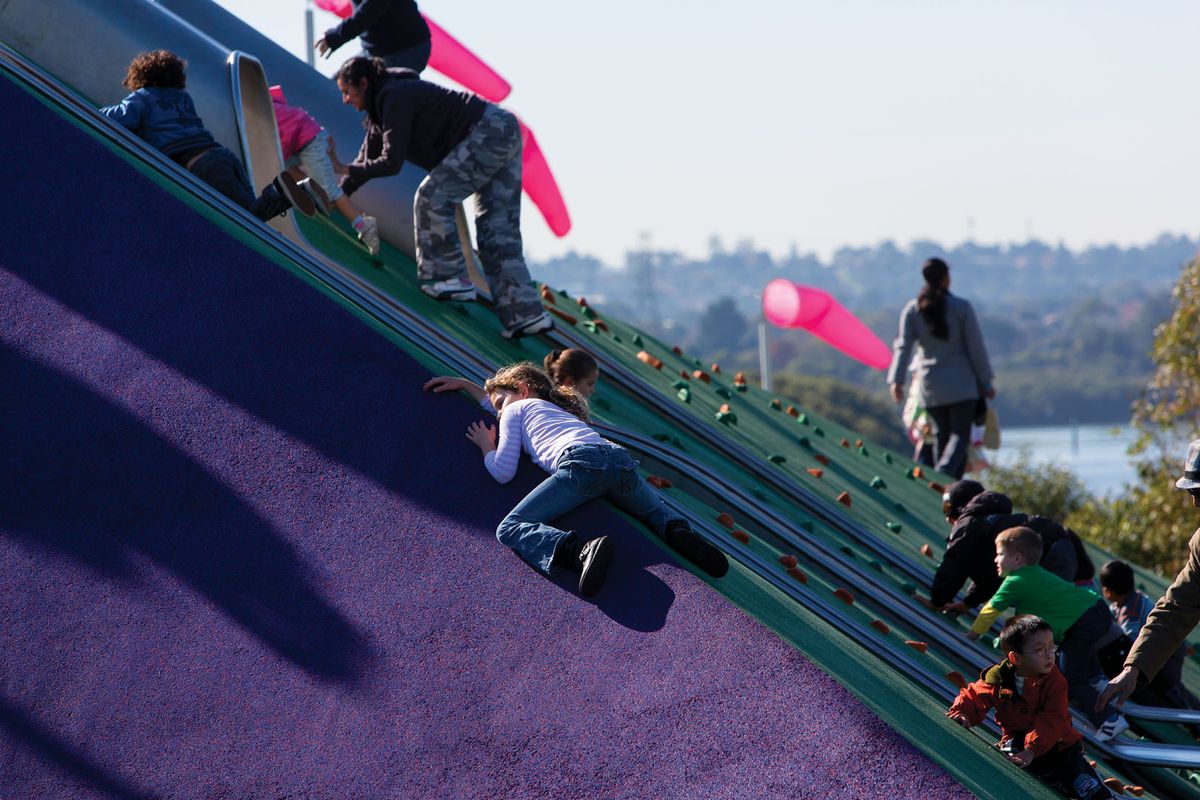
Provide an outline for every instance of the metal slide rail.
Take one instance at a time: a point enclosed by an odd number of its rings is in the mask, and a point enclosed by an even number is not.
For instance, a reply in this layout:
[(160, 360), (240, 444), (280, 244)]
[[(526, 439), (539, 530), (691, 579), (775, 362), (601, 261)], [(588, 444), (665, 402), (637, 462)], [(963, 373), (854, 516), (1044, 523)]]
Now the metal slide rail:
[[(829, 504), (785, 476), (768, 469), (741, 444), (716, 432), (697, 426), (668, 399), (652, 389), (639, 396), (672, 422), (686, 427), (689, 432), (753, 476), (769, 483), (787, 499), (799, 505), (828, 526), (860, 545), (883, 555), (908, 578), (923, 583), (928, 580), (928, 575), (915, 567), (910, 558), (851, 519), (829, 508)], [(919, 614), (924, 608), (889, 583), (881, 582), (838, 549), (819, 544), (803, 529), (790, 523), (748, 492), (734, 486), (727, 487), (740, 495), (740, 504), (762, 510), (756, 512), (774, 519), (773, 528), (789, 544), (822, 551), (823, 558), (836, 562), (842, 573), (855, 576), (874, 593)], [(607, 376), (615, 374), (625, 387), (645, 386), (645, 382), (622, 362), (608, 357), (603, 351), (590, 348), (586, 339), (573, 329), (557, 327), (550, 336), (559, 346), (583, 349), (593, 355)], [(991, 653), (963, 638), (960, 631), (939, 617), (922, 616), (936, 631), (952, 637), (953, 644), (939, 642), (940, 646), (967, 660), (969, 666), (981, 671), (993, 662)], [(1200, 711), (1152, 707), (1127, 701), (1123, 709), (1129, 717), (1183, 724), (1200, 723)], [(662, 451), (665, 446), (646, 436), (647, 446)]]
[[(466, 375), (477, 377), (490, 372), (492, 365), (364, 279), (329, 259), (320, 259), (280, 235), (132, 135), (98, 116), (94, 108), (9, 48), (0, 43), (0, 66), (19, 82), (54, 100), (60, 109), (98, 135), (136, 156), (146, 165), (185, 187), (240, 228), (242, 232), (276, 249), (345, 298), (393, 330), (415, 342), (436, 359)], [(789, 580), (773, 564), (740, 545), (731, 546), (741, 562), (798, 604), (826, 620), (853, 642), (893, 664), (897, 657), (870, 629), (849, 618), (844, 612)], [(666, 447), (653, 439), (602, 425), (607, 436), (653, 456), (686, 474), (705, 475), (711, 486), (734, 492), (733, 500), (766, 527), (789, 530), (799, 536), (798, 531), (748, 493), (724, 483), (724, 479), (691, 458)], [(1157, 744), (1093, 744), (1098, 753), (1133, 763), (1181, 767), (1200, 765), (1200, 748)], [(948, 699), (951, 695), (943, 677), (904, 653), (905, 670), (937, 698)], [(712, 542), (720, 535), (709, 521), (699, 521), (696, 528)], [(870, 588), (873, 578), (854, 565), (856, 584)], [(732, 549), (723, 536), (720, 540), (723, 549)], [(814, 497), (812, 505), (820, 510), (820, 501)]]

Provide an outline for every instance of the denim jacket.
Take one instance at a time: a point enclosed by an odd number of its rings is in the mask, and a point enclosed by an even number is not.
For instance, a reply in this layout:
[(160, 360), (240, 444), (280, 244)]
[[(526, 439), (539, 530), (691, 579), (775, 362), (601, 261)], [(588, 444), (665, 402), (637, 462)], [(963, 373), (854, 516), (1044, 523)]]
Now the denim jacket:
[(133, 132), (166, 155), (174, 157), (215, 144), (213, 137), (204, 127), (187, 90), (172, 88), (144, 87), (133, 92), (118, 104), (100, 109), (100, 113)]

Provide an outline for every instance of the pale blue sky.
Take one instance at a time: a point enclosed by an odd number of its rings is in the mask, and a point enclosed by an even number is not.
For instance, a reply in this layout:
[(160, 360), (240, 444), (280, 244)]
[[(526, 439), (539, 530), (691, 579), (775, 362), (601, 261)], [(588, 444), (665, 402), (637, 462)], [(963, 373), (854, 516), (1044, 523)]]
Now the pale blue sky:
[[(657, 246), (701, 255), (713, 233), (730, 245), (745, 238), (777, 254), (795, 247), (827, 255), (839, 246), (930, 238), (952, 246), (973, 230), (976, 241), (991, 243), (1037, 238), (1069, 245), (1143, 243), (1163, 232), (1200, 234), (1200, 164), (1197, 155), (1200, 2), (1178, 0), (1136, 4), (1111, 0), (822, 0), (743, 0), (737, 3), (631, 0), (583, 3), (566, 0), (425, 0), (422, 10), (498, 70), (515, 88), (506, 103), (535, 131), (567, 199), (575, 229), (557, 240), (528, 203), (522, 218), (528, 252), (538, 260), (575, 248), (618, 266), (644, 231)], [(302, 0), (217, 0), (282, 45), (301, 55), (304, 37)], [(327, 72), (359, 49), (352, 43), (335, 53)], [(318, 36), (335, 18), (317, 10)]]

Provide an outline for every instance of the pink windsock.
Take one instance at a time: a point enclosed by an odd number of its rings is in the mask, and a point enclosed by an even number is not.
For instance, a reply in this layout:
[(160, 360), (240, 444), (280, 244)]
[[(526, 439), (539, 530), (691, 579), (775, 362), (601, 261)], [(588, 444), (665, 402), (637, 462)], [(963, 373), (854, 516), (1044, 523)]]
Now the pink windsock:
[(352, 6), (350, 0), (314, 0), (314, 4), (319, 8), (332, 13), (342, 18), (348, 17), (352, 11)]
[(511, 85), (484, 62), (429, 18), (425, 16), (431, 35), (431, 51), (429, 66), (471, 91), (493, 102), (501, 102), (511, 91)]
[(519, 122), (523, 140), (522, 165), (522, 187), (539, 211), (554, 234), (559, 237), (565, 236), (571, 230), (571, 221), (561, 192), (533, 133), (524, 123)]
[(775, 279), (768, 284), (763, 293), (763, 311), (768, 321), (781, 328), (802, 328), (850, 357), (878, 370), (887, 370), (891, 360), (891, 350), (871, 330), (827, 292), (815, 288), (797, 285), (785, 279)]

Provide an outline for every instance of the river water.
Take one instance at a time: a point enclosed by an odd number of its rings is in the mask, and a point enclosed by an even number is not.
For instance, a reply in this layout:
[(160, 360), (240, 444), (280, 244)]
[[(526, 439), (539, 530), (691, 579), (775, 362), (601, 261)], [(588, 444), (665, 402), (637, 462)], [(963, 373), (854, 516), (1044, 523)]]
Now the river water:
[(1022, 447), (1028, 447), (1034, 462), (1041, 464), (1055, 463), (1069, 468), (1093, 494), (1099, 495), (1120, 493), (1125, 484), (1133, 482), (1136, 472), (1126, 451), (1136, 435), (1129, 427), (1106, 425), (1081, 425), (1075, 426), (1008, 428), (1002, 430), (1002, 447), (997, 451), (986, 451), (989, 460), (998, 465), (1010, 464), (1017, 458)]

